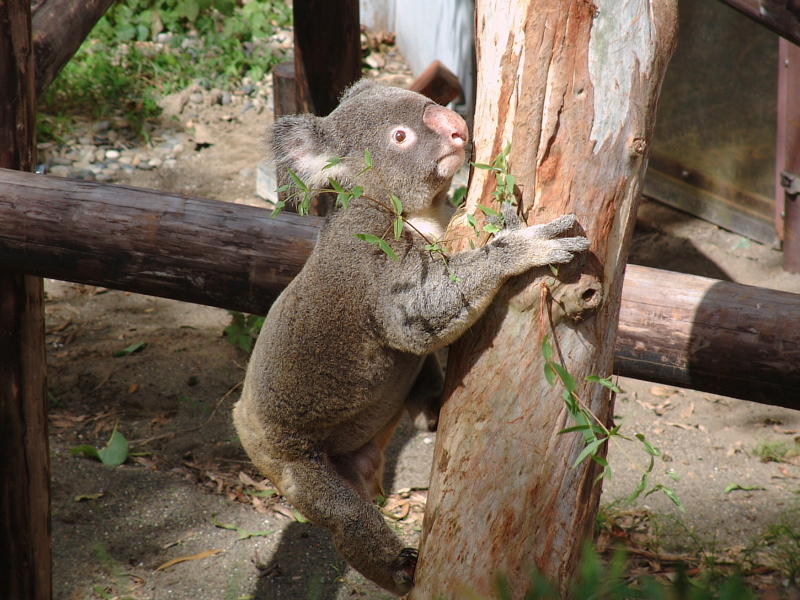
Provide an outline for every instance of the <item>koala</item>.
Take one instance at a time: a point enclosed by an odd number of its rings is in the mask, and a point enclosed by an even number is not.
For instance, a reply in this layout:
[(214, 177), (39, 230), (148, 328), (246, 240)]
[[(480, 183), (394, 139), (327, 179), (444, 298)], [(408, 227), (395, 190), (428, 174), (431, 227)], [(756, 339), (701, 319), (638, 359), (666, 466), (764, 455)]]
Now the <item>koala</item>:
[[(328, 187), (328, 177), (346, 186), (363, 186), (363, 196), (329, 216), (303, 269), (272, 305), (251, 356), (241, 394), (232, 415), (242, 445), (254, 464), (307, 519), (330, 530), (336, 547), (350, 565), (387, 590), (402, 596), (412, 588), (417, 555), (394, 534), (371, 500), (382, 491), (384, 451), (406, 407), (414, 409), (441, 390), (441, 374), (433, 352), (452, 343), (480, 317), (506, 279), (540, 266), (567, 262), (590, 246), (585, 237), (558, 237), (576, 222), (572, 215), (527, 228), (518, 223), (500, 232), (487, 245), (446, 258), (425, 247), (443, 235), (449, 217), (447, 194), (452, 176), (463, 163), (469, 133), (462, 117), (417, 93), (362, 80), (344, 92), (338, 107), (326, 117), (303, 115), (284, 117), (273, 125), (272, 142), (278, 162), (294, 171), (311, 187)], [(399, 239), (394, 238), (390, 195), (400, 198), (406, 225)], [(385, 239), (396, 253), (396, 261), (378, 247), (356, 238), (356, 234), (371, 234)], [(373, 167), (364, 171), (364, 150), (371, 152)]]

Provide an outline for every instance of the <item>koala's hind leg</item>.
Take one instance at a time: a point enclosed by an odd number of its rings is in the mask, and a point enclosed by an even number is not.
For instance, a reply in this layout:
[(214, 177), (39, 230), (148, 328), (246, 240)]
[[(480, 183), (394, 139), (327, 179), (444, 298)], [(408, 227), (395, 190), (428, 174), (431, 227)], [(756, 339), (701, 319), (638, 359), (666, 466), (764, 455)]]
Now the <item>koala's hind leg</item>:
[(421, 430), (436, 431), (438, 424), (439, 414), (444, 386), (444, 373), (436, 353), (430, 353), (425, 359), (422, 367), (408, 396), (406, 403), (406, 409), (416, 428)]
[(280, 486), (284, 495), (302, 514), (313, 522), (332, 530), (335, 546), (348, 563), (364, 575), (388, 590), (400, 595), (407, 593), (413, 585), (413, 576), (416, 563), (416, 550), (405, 547), (399, 538), (393, 533), (376, 507), (362, 497), (349, 482), (342, 477), (332, 462), (324, 456), (293, 461), (284, 465)]

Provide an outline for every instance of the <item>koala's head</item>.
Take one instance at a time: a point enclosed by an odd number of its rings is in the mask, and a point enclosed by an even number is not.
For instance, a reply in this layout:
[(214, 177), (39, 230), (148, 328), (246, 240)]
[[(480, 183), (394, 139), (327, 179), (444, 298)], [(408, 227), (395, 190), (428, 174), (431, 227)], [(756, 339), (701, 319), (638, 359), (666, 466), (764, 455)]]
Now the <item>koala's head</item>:
[[(272, 130), (272, 141), (277, 162), (293, 170), (311, 187), (328, 187), (328, 178), (334, 178), (346, 186), (363, 185), (365, 195), (386, 200), (391, 193), (398, 196), (409, 213), (426, 208), (433, 198), (448, 186), (453, 175), (463, 163), (468, 135), (466, 123), (459, 115), (414, 92), (386, 86), (364, 79), (343, 93), (339, 106), (325, 118), (303, 115), (285, 117), (277, 121)], [(369, 150), (375, 166), (364, 174), (364, 150)], [(333, 157), (342, 158), (341, 162), (333, 167), (324, 168)]]

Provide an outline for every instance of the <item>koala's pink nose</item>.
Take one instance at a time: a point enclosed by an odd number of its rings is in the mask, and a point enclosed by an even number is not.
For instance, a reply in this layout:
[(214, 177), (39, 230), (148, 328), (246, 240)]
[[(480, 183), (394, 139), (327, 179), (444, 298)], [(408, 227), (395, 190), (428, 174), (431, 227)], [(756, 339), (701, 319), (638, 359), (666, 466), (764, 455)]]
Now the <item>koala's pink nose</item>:
[(423, 121), (427, 127), (448, 140), (451, 145), (457, 148), (463, 148), (468, 140), (468, 131), (467, 126), (463, 118), (456, 113), (440, 105), (430, 104), (425, 109), (423, 117)]

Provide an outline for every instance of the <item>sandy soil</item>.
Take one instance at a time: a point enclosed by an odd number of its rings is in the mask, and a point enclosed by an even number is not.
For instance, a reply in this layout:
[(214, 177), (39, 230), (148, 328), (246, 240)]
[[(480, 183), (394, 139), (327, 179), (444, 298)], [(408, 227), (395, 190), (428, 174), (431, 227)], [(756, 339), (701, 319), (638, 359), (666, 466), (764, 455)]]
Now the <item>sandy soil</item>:
[[(48, 280), (47, 327), (51, 432), (55, 597), (59, 600), (115, 598), (195, 600), (228, 599), (382, 598), (388, 596), (348, 568), (334, 550), (325, 531), (296, 519), (292, 509), (270, 493), (241, 450), (230, 422), (230, 409), (237, 396), (247, 356), (222, 338), (231, 317), (220, 309)], [(796, 517), (800, 508), (800, 465), (796, 462), (762, 463), (754, 449), (764, 441), (792, 442), (800, 430), (800, 412), (624, 379), (616, 413), (629, 433), (641, 431), (664, 451), (655, 468), (654, 480), (672, 487), (686, 506), (680, 511), (661, 493), (607, 512), (618, 535), (651, 551), (696, 557), (711, 551), (734, 558), (773, 524)], [(204, 104), (181, 111), (174, 107), (165, 112), (162, 131), (185, 142), (175, 167), (120, 174), (118, 182), (223, 200), (262, 204), (254, 195), (255, 168), (264, 153), (262, 135), (271, 119), (269, 109), (231, 113), (230, 107)], [(800, 278), (781, 272), (779, 253), (662, 206), (644, 204), (632, 253), (632, 262), (800, 293)], [(393, 448), (387, 484), (391, 493), (387, 510), (401, 517), (394, 522), (411, 543), (418, 535), (435, 435), (416, 432), (406, 423)], [(609, 454), (616, 476), (605, 484), (605, 504), (631, 493), (648, 458), (632, 444), (614, 444)], [(130, 440), (134, 457), (116, 469), (70, 454), (71, 447), (86, 443), (102, 447), (115, 426)], [(669, 571), (668, 561), (650, 558), (641, 567), (652, 572)], [(781, 574), (766, 570), (761, 585), (783, 585)], [(143, 341), (143, 351), (116, 358), (114, 352)], [(725, 493), (729, 483), (756, 489)]]

